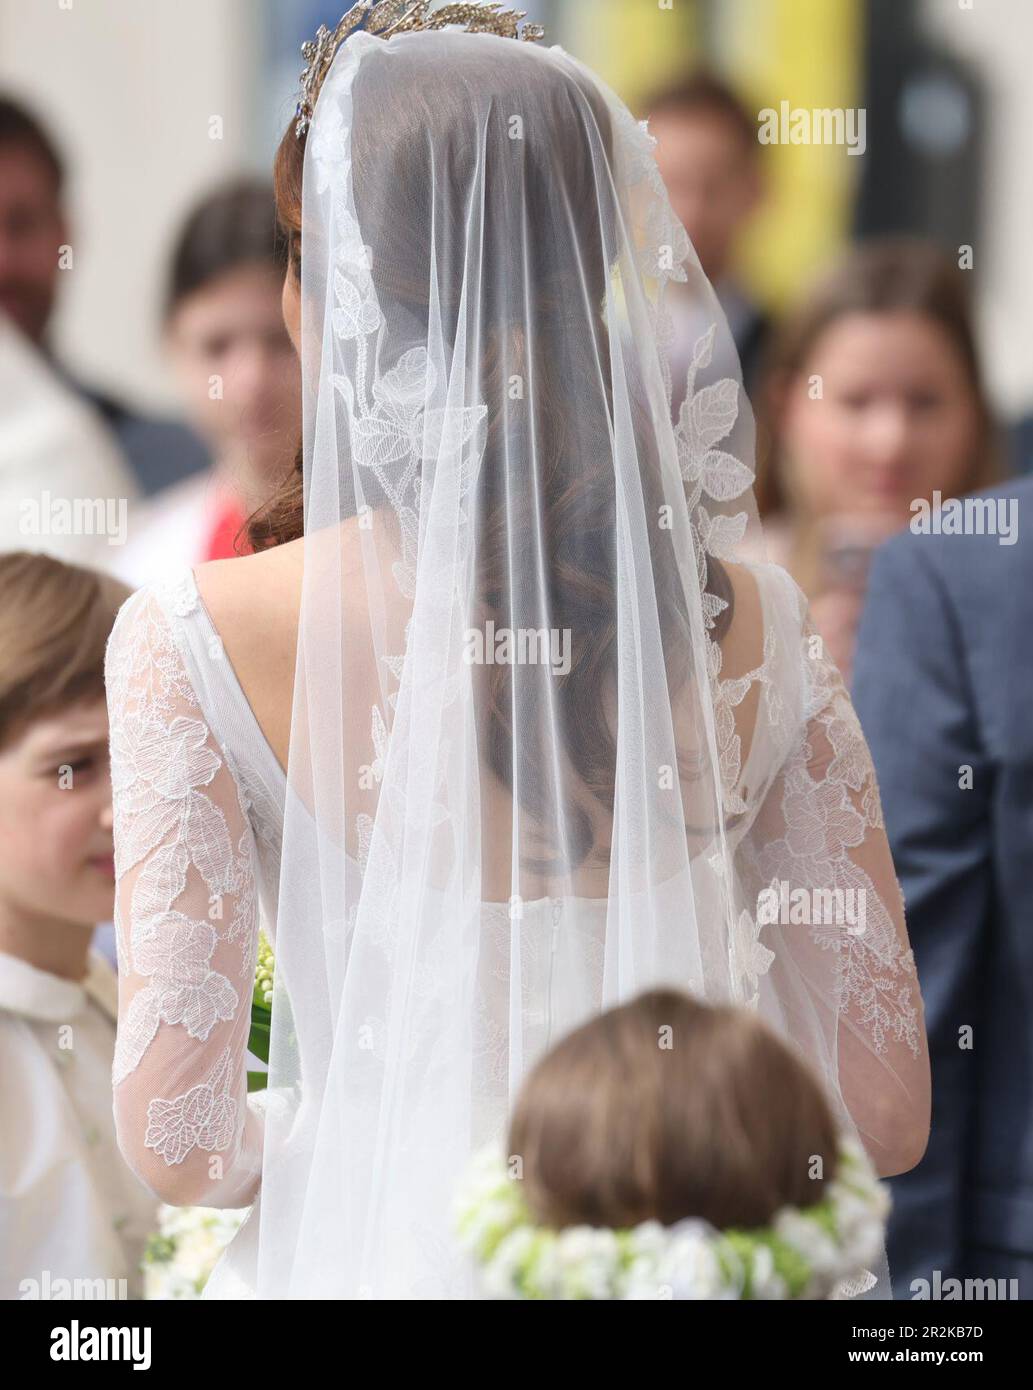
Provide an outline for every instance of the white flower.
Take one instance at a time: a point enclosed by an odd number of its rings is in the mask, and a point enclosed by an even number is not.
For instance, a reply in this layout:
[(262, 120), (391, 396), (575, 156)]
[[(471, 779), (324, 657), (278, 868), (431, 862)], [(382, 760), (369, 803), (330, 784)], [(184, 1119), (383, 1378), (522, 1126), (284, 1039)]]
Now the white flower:
[(586, 1227), (581, 1226), (564, 1230), (555, 1244), (558, 1279), (565, 1298), (606, 1299), (609, 1295), (619, 1254), (619, 1246), (616, 1234), (612, 1230)]
[(520, 1279), (522, 1271), (533, 1249), (536, 1238), (535, 1232), (530, 1227), (522, 1227), (506, 1236), (499, 1244), (492, 1259), (485, 1265), (485, 1288), (490, 1295), (500, 1298), (511, 1298), (519, 1296)]

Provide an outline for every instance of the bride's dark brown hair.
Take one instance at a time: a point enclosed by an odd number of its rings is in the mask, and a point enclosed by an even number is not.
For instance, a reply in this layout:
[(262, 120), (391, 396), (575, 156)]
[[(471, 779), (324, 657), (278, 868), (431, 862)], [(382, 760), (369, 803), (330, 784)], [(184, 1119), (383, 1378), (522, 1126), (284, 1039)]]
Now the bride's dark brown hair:
[[(481, 83), (493, 92), (483, 131), (473, 132), (459, 81), (427, 82), (425, 65), (406, 73), (412, 49), (393, 52), (393, 82), (378, 84), (377, 118), (352, 123), (352, 170), (356, 215), (374, 249), (372, 277), (382, 304), (403, 305), (412, 320), (426, 325), (432, 280), (446, 341), (468, 308), (463, 305), (466, 201), (477, 137), (508, 149), (507, 124), (522, 112), (526, 122), (518, 169), (485, 166), (477, 302), (483, 371), (477, 386), (487, 406), (486, 444), (476, 487), (478, 618), (499, 628), (571, 631), (570, 674), (556, 678), (544, 667), (521, 674), (516, 714), (511, 666), (486, 667), (487, 704), (481, 736), (487, 762), (541, 829), (542, 842), (560, 856), (524, 859), (550, 873), (581, 864), (592, 851), (605, 864), (607, 848), (593, 828), (598, 806), (613, 810), (616, 740), (602, 697), (616, 675), (617, 510), (609, 340), (604, 317), (608, 278), (625, 232), (610, 176), (613, 137), (607, 105), (592, 83), (513, 44), (511, 61), (502, 67), (492, 44)], [(669, 533), (657, 524), (664, 498), (651, 410), (639, 383), (631, 382), (639, 471), (668, 679), (672, 694), (689, 679), (689, 617)], [(300, 276), (304, 147), (290, 125), (275, 160), (275, 197), (294, 276)], [(302, 454), (299, 450), (293, 475), (271, 506), (251, 520), (249, 535), (256, 550), (303, 535)], [(514, 253), (531, 258), (535, 290), (516, 324), (504, 322), (506, 276)], [(554, 786), (532, 735), (556, 720), (574, 785)], [(513, 545), (541, 536), (544, 583), (529, 579), (524, 592), (511, 587), (509, 558)], [(431, 218), (436, 180), (446, 168), (455, 180), (455, 227), (436, 226), (432, 264)], [(532, 736), (519, 740), (521, 767), (511, 766), (515, 718)], [(527, 384), (527, 398), (515, 405), (507, 389), (515, 374)], [(354, 80), (353, 106), (362, 109), (363, 67)], [(558, 844), (557, 826), (573, 827), (573, 843)], [(476, 58), (472, 58), (465, 80), (477, 84)], [(730, 596), (715, 565), (713, 587)], [(514, 227), (522, 230), (523, 245), (509, 246)], [(572, 429), (569, 402), (582, 402)]]

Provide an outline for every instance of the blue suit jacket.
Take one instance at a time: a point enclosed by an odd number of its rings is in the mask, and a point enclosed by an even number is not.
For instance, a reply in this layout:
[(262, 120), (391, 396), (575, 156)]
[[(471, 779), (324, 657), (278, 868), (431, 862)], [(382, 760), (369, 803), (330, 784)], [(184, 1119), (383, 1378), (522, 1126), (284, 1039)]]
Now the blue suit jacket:
[(1033, 1298), (1033, 479), (995, 489), (1018, 503), (1018, 542), (1003, 546), (995, 535), (900, 535), (876, 555), (855, 659), (854, 698), (878, 771), (889, 838), (904, 896), (925, 1007), (933, 1085), (932, 1133), (925, 1157), (913, 1171), (890, 1181), (894, 1202), (887, 1250), (896, 1298), (911, 1298), (914, 1278), (1018, 1278), (1020, 1298)]

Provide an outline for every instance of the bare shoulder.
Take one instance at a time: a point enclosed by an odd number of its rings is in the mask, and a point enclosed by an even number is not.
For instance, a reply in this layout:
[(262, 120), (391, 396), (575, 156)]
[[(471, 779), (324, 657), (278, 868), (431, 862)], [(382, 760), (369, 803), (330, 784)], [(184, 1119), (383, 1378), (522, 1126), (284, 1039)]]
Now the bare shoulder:
[(338, 572), (345, 620), (368, 613), (362, 540), (355, 517), (334, 526), (252, 555), (203, 563), (195, 567), (194, 574), (200, 596), (223, 642), (226, 652), (242, 679), (252, 665), (258, 670), (289, 664), (293, 675), (304, 579), (318, 588), (325, 584), (329, 593), (333, 572)]
[(194, 571), (197, 587), (214, 624), (228, 645), (231, 640), (246, 646), (249, 642), (272, 638), (285, 629), (296, 633), (303, 571), (304, 541), (298, 540), (256, 554), (232, 559), (208, 561), (197, 566)]
[[(267, 740), (282, 765), (287, 765), (303, 582), (313, 586), (318, 598), (325, 583), (327, 595), (335, 591), (340, 595), (340, 615), (346, 630), (369, 639), (369, 603), (366, 580), (367, 568), (388, 572), (397, 552), (393, 548), (388, 520), (363, 537), (355, 517), (255, 555), (204, 563), (194, 569), (198, 590), (238, 681)], [(357, 659), (348, 669), (362, 664)]]
[(299, 540), (250, 556), (207, 562), (197, 566), (193, 572), (201, 598), (220, 639), (226, 656), (268, 742), (283, 768), (287, 766), (302, 584), (304, 542)]

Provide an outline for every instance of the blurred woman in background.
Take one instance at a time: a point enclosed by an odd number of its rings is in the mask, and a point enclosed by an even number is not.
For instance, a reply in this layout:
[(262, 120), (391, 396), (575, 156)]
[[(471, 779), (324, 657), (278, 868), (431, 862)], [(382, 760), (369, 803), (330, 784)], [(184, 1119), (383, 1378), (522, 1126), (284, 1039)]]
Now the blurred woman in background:
[(786, 567), (811, 599), (813, 617), (843, 675), (848, 679), (871, 553), (884, 538), (908, 524), (914, 500), (956, 497), (992, 483), (999, 476), (995, 431), (983, 383), (967, 290), (955, 262), (929, 243), (889, 237), (854, 247), (825, 274), (784, 322), (771, 348), (760, 393), (757, 496), (769, 558)]
[(165, 311), (165, 339), (189, 422), (207, 443), (214, 460), (213, 469), (186, 479), (130, 513), (129, 541), (115, 567), (124, 580), (139, 585), (179, 566), (246, 553), (250, 546), (241, 532), (247, 517), (275, 492), (292, 463), (301, 431), (300, 379), (297, 360), (284, 326), (280, 300), (286, 260), (276, 227), (272, 188), (263, 182), (241, 181), (205, 199), (188, 218), (174, 250)]

